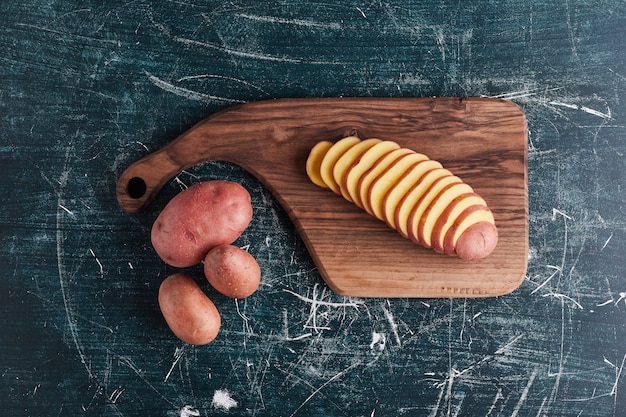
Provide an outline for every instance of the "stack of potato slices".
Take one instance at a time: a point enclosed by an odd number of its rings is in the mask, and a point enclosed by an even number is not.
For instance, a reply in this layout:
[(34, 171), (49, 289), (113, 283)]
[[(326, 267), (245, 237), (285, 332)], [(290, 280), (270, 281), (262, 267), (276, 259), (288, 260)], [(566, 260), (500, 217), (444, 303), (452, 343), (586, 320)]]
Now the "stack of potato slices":
[(348, 136), (336, 142), (321, 141), (313, 147), (306, 162), (307, 175), (313, 183), (321, 187), (330, 189), (382, 221), (405, 237), (427, 248), (431, 248), (437, 252), (458, 256), (464, 259), (475, 260), (490, 255), (497, 243), (498, 235), (493, 214), (484, 199), (474, 192), (472, 188), (437, 162), (424, 155), (400, 146), (396, 142), (374, 138), (362, 140), (355, 136)]

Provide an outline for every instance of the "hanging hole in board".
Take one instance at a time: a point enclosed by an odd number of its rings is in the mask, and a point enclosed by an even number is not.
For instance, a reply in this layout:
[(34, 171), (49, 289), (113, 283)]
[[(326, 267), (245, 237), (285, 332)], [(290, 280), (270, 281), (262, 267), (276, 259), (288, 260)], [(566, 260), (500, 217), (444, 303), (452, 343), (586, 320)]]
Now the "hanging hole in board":
[(127, 193), (130, 197), (134, 199), (138, 199), (144, 196), (147, 190), (147, 186), (145, 181), (139, 177), (133, 177), (128, 181), (127, 188)]

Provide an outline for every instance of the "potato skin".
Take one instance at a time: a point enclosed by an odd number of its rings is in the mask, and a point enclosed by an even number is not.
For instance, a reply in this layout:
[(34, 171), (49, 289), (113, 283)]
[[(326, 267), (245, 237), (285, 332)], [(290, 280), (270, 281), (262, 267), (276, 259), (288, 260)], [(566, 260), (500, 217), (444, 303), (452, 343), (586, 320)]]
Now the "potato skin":
[(211, 300), (207, 297), (194, 280), (185, 274), (177, 273), (166, 278), (161, 284), (158, 295), (158, 300), (161, 311), (170, 329), (183, 342), (194, 345), (204, 345), (214, 340), (218, 334), (221, 324), (221, 320), (218, 310)]
[(468, 260), (476, 260), (481, 259), (489, 255), (496, 247), (498, 239), (498, 234), (496, 226), (490, 222), (482, 221), (471, 226), (461, 234), (456, 244), (455, 251), (460, 258)]
[(161, 259), (168, 264), (175, 267), (188, 267), (199, 263), (212, 248), (222, 244), (229, 244), (235, 241), (247, 227), (252, 217), (252, 208), (250, 195), (244, 187), (234, 182), (217, 180), (198, 183), (183, 191), (172, 199), (165, 207), (154, 222), (151, 232), (151, 242), (155, 250)]
[(205, 258), (204, 263), (204, 272), (207, 279), (212, 286), (219, 292), (231, 298), (244, 298), (249, 296), (255, 292), (259, 286), (261, 273), (260, 268), (254, 257), (244, 250), (232, 245), (220, 245), (209, 252)]

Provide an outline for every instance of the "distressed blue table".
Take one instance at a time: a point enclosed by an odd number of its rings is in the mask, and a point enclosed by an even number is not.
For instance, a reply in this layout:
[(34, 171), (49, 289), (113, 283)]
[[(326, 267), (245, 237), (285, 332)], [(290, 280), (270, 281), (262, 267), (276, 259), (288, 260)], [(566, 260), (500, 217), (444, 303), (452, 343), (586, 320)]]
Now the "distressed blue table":
[[(0, 4), (0, 192), (4, 203), (0, 218), (0, 414), (42, 416), (217, 416), (622, 416), (626, 414), (626, 222), (625, 218), (626, 84), (626, 3), (601, 1), (439, 2), (312, 2), (93, 1), (25, 1)], [(241, 168), (225, 163), (207, 163), (187, 170), (171, 181), (145, 212), (129, 216), (118, 207), (115, 196), (116, 179), (129, 164), (164, 145), (208, 115), (234, 104), (283, 97), (332, 97), (337, 96), (415, 97), (427, 96), (486, 96), (512, 100), (525, 110), (529, 124), (530, 251), (528, 273), (522, 286), (510, 295), (486, 299), (360, 299), (334, 295), (324, 284), (290, 221), (265, 188)], [(177, 340), (166, 327), (155, 300), (160, 281), (175, 270), (161, 263), (149, 244), (150, 225), (167, 201), (191, 183), (216, 178), (236, 180), (250, 189), (256, 214), (250, 227), (237, 243), (255, 256), (264, 270), (260, 290), (247, 300), (232, 301), (203, 286), (222, 314), (223, 326), (216, 342), (194, 348)], [(202, 282), (201, 268), (190, 268), (187, 272)]]

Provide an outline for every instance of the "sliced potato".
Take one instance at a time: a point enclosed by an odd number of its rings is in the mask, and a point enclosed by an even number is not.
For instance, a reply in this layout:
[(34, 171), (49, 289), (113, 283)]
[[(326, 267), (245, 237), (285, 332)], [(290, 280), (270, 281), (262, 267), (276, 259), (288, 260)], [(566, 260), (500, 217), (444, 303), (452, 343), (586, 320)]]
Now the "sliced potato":
[(355, 161), (358, 161), (364, 152), (382, 141), (379, 139), (367, 139), (354, 144), (351, 148), (347, 149), (341, 157), (336, 162), (333, 169), (333, 179), (339, 186), (341, 195), (348, 201), (353, 202), (352, 198), (347, 190), (347, 185), (344, 180), (347, 175), (347, 171), (354, 165)]
[(451, 255), (456, 254), (456, 245), (460, 236), (473, 225), (482, 222), (487, 222), (494, 223), (493, 213), (491, 211), (487, 206), (471, 206), (462, 212), (447, 232), (444, 239), (444, 252)]
[(321, 141), (316, 144), (311, 150), (306, 162), (306, 171), (308, 176), (313, 183), (318, 186), (324, 188), (329, 188), (322, 178), (320, 170), (322, 161), (328, 150), (332, 147), (333, 143), (329, 141)]
[(397, 160), (399, 158), (410, 153), (414, 152), (405, 148), (399, 148), (388, 153), (377, 160), (370, 169), (368, 169), (360, 179), (357, 188), (360, 200), (363, 205), (363, 207), (368, 213), (373, 215), (371, 204), (370, 188), (375, 179)]
[(397, 159), (382, 172), (372, 183), (368, 191), (370, 207), (374, 216), (381, 220), (385, 220), (384, 205), (385, 197), (391, 188), (395, 186), (401, 178), (411, 167), (420, 162), (428, 159), (425, 155), (413, 152), (404, 155)]
[(403, 236), (427, 248), (433, 248), (436, 252), (455, 255), (468, 260), (475, 260), (487, 256), (494, 250), (498, 237), (493, 215), (482, 198), (473, 191), (472, 187), (446, 169), (438, 162), (407, 148), (403, 148), (396, 142), (377, 139), (362, 140), (351, 135), (333, 144), (325, 141), (317, 144), (312, 150), (307, 161), (307, 174), (315, 184), (332, 190), (396, 230)]
[(405, 171), (405, 172), (395, 185), (386, 193), (383, 203), (384, 207), (383, 211), (385, 215), (385, 220), (391, 228), (397, 229), (396, 218), (396, 212), (400, 204), (404, 198), (426, 172), (433, 169), (442, 167), (439, 162), (428, 159), (417, 163)]
[(462, 212), (469, 207), (474, 206), (486, 206), (485, 200), (477, 194), (472, 193), (458, 195), (439, 216), (434, 226), (433, 226), (431, 243), (434, 250), (441, 253), (444, 253), (444, 238), (447, 232)]
[[(409, 217), (409, 226), (408, 230), (410, 239), (426, 247), (430, 247), (430, 241), (421, 241), (419, 237), (419, 226), (425, 221), (423, 214), (427, 208), (435, 198), (440, 191), (450, 184), (463, 182), (458, 177), (448, 174), (449, 175), (444, 175), (432, 183), (432, 184), (413, 208)], [(448, 171), (444, 169), (441, 171)]]
[(405, 237), (409, 238), (410, 215), (413, 209), (422, 198), (424, 194), (428, 191), (433, 182), (434, 182), (446, 174), (446, 170), (442, 168), (433, 168), (424, 173), (420, 178), (416, 178), (414, 185), (405, 196), (397, 207), (395, 215), (396, 229)]
[(363, 204), (359, 194), (358, 187), (361, 177), (383, 156), (394, 150), (401, 148), (397, 143), (390, 141), (382, 141), (366, 151), (357, 162), (356, 160), (346, 173), (344, 181), (344, 188), (346, 189), (352, 200), (358, 207), (363, 208)]
[(334, 179), (333, 174), (334, 167), (337, 161), (344, 153), (346, 151), (360, 141), (359, 137), (351, 136), (340, 140), (331, 146), (326, 153), (320, 165), (320, 174), (323, 181), (333, 192), (340, 194), (340, 187)]
[(468, 185), (462, 182), (455, 183), (452, 183), (446, 186), (440, 191), (422, 214), (421, 217), (418, 228), (418, 240), (426, 247), (432, 247), (432, 233), (434, 226), (438, 219), (445, 211), (456, 196), (467, 193), (472, 193), (473, 189)]

